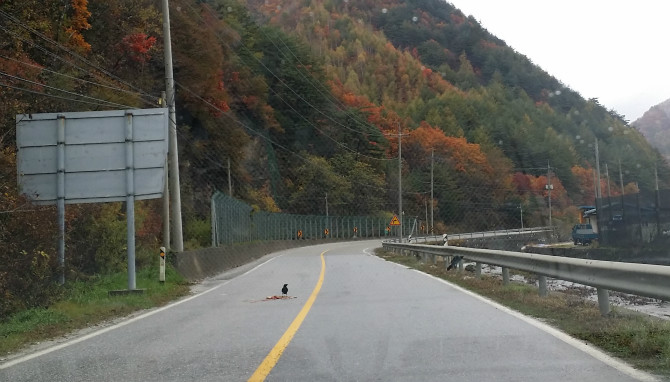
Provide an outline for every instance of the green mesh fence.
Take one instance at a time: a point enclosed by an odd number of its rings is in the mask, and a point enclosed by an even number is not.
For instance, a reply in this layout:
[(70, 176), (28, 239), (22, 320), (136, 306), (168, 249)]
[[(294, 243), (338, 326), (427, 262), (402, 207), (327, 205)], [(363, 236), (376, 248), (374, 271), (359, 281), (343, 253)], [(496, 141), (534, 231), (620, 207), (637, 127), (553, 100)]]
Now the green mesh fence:
[[(211, 201), (212, 220), (212, 246), (235, 243), (270, 240), (300, 240), (374, 238), (397, 237), (397, 228), (389, 225), (390, 221), (389, 217), (367, 216), (334, 216), (312, 215), (298, 215), (257, 211), (247, 204), (218, 191), (213, 194)], [(410, 227), (412, 222), (405, 220), (406, 227)]]

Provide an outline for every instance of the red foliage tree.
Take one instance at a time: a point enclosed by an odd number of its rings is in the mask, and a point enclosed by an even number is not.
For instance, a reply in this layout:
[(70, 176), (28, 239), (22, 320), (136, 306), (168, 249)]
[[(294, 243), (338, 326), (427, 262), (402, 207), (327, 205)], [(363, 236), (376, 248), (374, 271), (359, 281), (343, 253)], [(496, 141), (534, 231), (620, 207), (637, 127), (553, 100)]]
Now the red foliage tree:
[(122, 48), (125, 54), (133, 61), (142, 64), (146, 63), (151, 58), (150, 53), (156, 42), (156, 38), (152, 36), (148, 36), (144, 33), (134, 33), (124, 37), (122, 41)]

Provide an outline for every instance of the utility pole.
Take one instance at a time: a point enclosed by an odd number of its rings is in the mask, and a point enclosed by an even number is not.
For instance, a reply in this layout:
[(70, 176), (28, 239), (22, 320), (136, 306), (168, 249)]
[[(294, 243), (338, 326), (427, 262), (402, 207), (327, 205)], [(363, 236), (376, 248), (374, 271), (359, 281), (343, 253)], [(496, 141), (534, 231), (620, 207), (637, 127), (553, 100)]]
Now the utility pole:
[[(597, 213), (596, 216), (596, 220), (599, 227), (604, 227), (602, 223), (604, 218), (602, 208), (602, 199), (601, 178), (599, 158), (598, 140), (596, 136), (595, 143), (595, 152), (596, 166), (597, 180), (596, 185), (597, 197), (595, 201), (595, 205)], [(606, 235), (608, 233), (603, 231), (602, 237), (602, 243), (606, 243), (608, 239)]]
[(655, 186), (656, 208), (656, 221), (657, 235), (659, 238), (662, 233), (660, 221), (660, 200), (659, 185), (657, 169), (657, 165), (656, 162), (654, 167), (655, 173)]
[[(163, 191), (162, 205), (163, 231), (163, 246), (168, 249), (170, 248), (170, 216), (169, 211), (170, 207), (169, 190), (169, 178), (168, 173), (169, 169), (168, 162), (168, 157), (166, 156), (164, 165), (165, 179)], [(165, 90), (161, 94), (161, 107), (167, 107), (166, 94)]]
[(596, 139), (595, 142), (595, 148), (596, 168), (597, 180), (596, 184), (597, 188), (596, 193), (597, 191), (597, 198), (602, 198), (601, 187), (600, 182), (601, 176), (600, 171), (599, 158), (598, 139)]
[(623, 175), (621, 172), (621, 159), (619, 159), (619, 181), (621, 184), (621, 217), (623, 218), (624, 215), (626, 215), (626, 208), (623, 203), (624, 203), (624, 199), (623, 180)]
[(605, 163), (606, 176), (607, 182), (607, 194), (609, 210), (609, 220), (612, 221), (613, 217), (613, 210), (611, 198), (610, 180), (609, 175), (608, 167), (608, 163)]
[(621, 159), (619, 159), (619, 183), (621, 183), (621, 195), (625, 194), (624, 193), (623, 186), (623, 174), (621, 172)]
[(611, 194), (610, 185), (610, 181), (608, 169), (608, 165), (606, 162), (605, 167), (606, 171), (607, 187), (607, 193), (608, 199), (610, 198)]
[(553, 191), (553, 186), (551, 183), (551, 172), (549, 163), (548, 161), (547, 172), (547, 184), (545, 187), (548, 191), (548, 195), (549, 215), (549, 226), (552, 227), (552, 215), (551, 194), (552, 189)]
[[(328, 200), (328, 194), (326, 191), (325, 195), (325, 199), (326, 217), (326, 227), (328, 230), (330, 229), (329, 220)], [(326, 239), (330, 234), (330, 231), (329, 234), (326, 235)]]
[(428, 215), (427, 202), (425, 199), (425, 207), (426, 223), (426, 228), (425, 232), (427, 235), (428, 230), (428, 226), (427, 228), (428, 222)]
[(433, 169), (435, 162), (435, 148), (431, 148), (433, 149), (430, 149), (430, 233), (434, 233), (433, 218)]
[(176, 127), (175, 97), (172, 58), (170, 27), (169, 7), (168, 0), (162, 0), (163, 25), (164, 41), (164, 58), (166, 90), (167, 100), (169, 111), (169, 154), (170, 186), (171, 190), (170, 194), (172, 207), (172, 223), (173, 233), (172, 238), (174, 242), (172, 249), (178, 252), (183, 252), (183, 243), (180, 188), (178, 150)]
[(398, 138), (399, 146), (398, 151), (399, 149), (398, 158), (398, 182), (399, 216), (399, 220), (400, 224), (399, 229), (399, 235), (400, 243), (402, 243), (403, 229), (403, 218), (402, 195), (402, 172), (401, 174), (402, 168), (402, 137), (400, 124), (398, 121)]
[(229, 196), (233, 197), (232, 196), (232, 189), (231, 174), (231, 170), (230, 157), (228, 157), (227, 162), (227, 170), (228, 180)]

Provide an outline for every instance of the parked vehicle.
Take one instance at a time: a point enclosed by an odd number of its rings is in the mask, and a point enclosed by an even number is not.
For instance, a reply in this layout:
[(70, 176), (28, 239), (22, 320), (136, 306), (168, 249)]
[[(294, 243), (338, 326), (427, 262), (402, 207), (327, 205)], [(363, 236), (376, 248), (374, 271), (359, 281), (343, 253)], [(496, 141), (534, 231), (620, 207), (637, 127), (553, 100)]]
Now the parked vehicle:
[(591, 224), (576, 224), (572, 229), (572, 238), (575, 245), (581, 244), (584, 245), (588, 245), (594, 240), (598, 240), (598, 234), (593, 231)]

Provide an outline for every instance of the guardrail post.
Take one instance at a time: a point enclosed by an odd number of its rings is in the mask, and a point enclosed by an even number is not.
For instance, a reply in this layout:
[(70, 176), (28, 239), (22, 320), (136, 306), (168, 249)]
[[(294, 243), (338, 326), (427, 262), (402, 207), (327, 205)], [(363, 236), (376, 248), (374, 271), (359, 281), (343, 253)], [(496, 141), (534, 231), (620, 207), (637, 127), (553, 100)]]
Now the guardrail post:
[(542, 275), (538, 275), (539, 296), (544, 297), (548, 296), (547, 285), (547, 280), (546, 276)]
[(431, 254), (430, 257), (431, 257), (431, 261), (432, 265), (436, 265), (436, 256), (433, 254)]
[(503, 285), (508, 285), (510, 281), (509, 273), (509, 269), (506, 267), (502, 267), (502, 271)]
[(482, 263), (478, 262), (476, 262), (475, 269), (475, 275), (477, 278), (481, 278), (482, 268)]
[(464, 271), (464, 260), (466, 259), (462, 258), (461, 259), (458, 264), (458, 271), (459, 273)]
[(444, 256), (445, 262), (444, 261), (445, 269), (447, 269), (448, 268), (451, 262), (452, 258), (451, 256)]
[(609, 292), (607, 289), (601, 288), (597, 288), (598, 302), (600, 311), (603, 316), (607, 315), (610, 311), (609, 296)]

